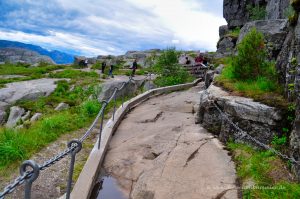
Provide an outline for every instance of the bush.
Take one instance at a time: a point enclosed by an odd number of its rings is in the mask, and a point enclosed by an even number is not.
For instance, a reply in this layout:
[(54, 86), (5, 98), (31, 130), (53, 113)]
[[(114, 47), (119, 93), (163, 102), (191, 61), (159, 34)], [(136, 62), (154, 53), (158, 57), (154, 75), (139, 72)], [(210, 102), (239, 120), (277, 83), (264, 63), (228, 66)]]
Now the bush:
[(273, 73), (272, 65), (267, 59), (267, 52), (264, 43), (264, 39), (263, 35), (254, 28), (244, 37), (241, 43), (237, 46), (238, 54), (232, 58), (232, 62), (233, 70), (233, 74), (236, 79), (244, 80), (255, 79), (262, 75), (268, 75), (265, 73)]
[(266, 16), (267, 12), (266, 13), (266, 8), (267, 7), (258, 5), (252, 6), (253, 5), (249, 5), (248, 4), (247, 9), (250, 15), (250, 19), (253, 21), (258, 20), (264, 20)]
[(178, 55), (181, 54), (174, 49), (176, 48), (169, 48), (162, 52), (162, 53), (158, 59), (156, 64), (154, 67), (154, 71), (160, 76), (155, 80), (155, 84), (159, 86), (167, 86), (179, 84), (184, 83), (192, 79), (192, 78), (189, 74), (182, 66), (178, 64)]

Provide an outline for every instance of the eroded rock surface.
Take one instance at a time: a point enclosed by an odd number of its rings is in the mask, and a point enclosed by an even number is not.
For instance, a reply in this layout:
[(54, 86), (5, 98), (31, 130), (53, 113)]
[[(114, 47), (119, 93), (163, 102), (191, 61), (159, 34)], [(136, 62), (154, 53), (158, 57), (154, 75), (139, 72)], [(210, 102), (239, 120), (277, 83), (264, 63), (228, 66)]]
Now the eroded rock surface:
[(60, 79), (54, 79), (44, 78), (42, 79), (41, 79), (26, 81), (10, 83), (6, 84), (5, 88), (0, 89), (0, 102), (4, 104), (12, 104), (19, 100), (35, 100), (43, 96), (47, 96), (49, 95), (55, 90), (56, 86), (55, 82), (59, 80)]
[(222, 117), (215, 105), (217, 105), (223, 112), (227, 114), (230, 119), (242, 129), (258, 140), (268, 145), (272, 141), (273, 137), (279, 133), (282, 128), (282, 116), (280, 111), (275, 108), (253, 101), (253, 99), (236, 96), (231, 95), (227, 92), (218, 87), (211, 85), (207, 90), (200, 93), (200, 97), (201, 101), (198, 116), (198, 122), (202, 124), (206, 128), (217, 135), (223, 141), (227, 142), (230, 138), (240, 140), (237, 130), (230, 125), (227, 120)]
[(187, 91), (173, 93), (148, 100), (128, 114), (126, 118), (122, 122), (111, 141), (105, 161), (104, 166), (105, 170), (111, 174), (117, 180), (121, 190), (127, 198), (138, 199), (164, 199), (169, 198), (178, 199), (187, 198), (191, 199), (208, 198), (216, 198), (220, 193), (224, 193), (224, 198), (229, 198), (233, 199), (238, 197), (235, 182), (236, 177), (233, 163), (220, 142), (200, 126), (195, 124), (194, 119), (194, 108), (199, 100), (199, 96), (198, 92), (201, 88), (193, 88)]

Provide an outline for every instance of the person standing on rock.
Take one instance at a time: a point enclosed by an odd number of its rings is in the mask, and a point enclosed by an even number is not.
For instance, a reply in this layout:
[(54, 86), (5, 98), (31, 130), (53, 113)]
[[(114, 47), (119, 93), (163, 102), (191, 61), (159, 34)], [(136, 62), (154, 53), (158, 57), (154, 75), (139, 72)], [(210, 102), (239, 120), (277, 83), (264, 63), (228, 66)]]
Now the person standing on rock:
[(114, 65), (112, 64), (110, 65), (109, 76), (112, 76), (110, 77), (114, 78), (113, 73)]
[(137, 60), (135, 59), (132, 65), (132, 72), (131, 76), (134, 77), (136, 69), (137, 69), (138, 65), (137, 64)]
[(102, 73), (103, 75), (105, 71), (106, 63), (104, 60), (102, 63), (102, 69), (101, 67), (102, 71)]

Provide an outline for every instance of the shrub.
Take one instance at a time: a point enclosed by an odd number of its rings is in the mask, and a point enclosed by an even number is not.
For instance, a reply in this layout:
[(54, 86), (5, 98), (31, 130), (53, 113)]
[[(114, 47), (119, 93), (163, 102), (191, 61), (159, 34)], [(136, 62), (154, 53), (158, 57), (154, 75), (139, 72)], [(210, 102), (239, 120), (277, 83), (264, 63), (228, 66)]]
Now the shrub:
[(232, 62), (233, 70), (233, 74), (236, 79), (242, 79), (246, 80), (251, 79), (255, 79), (259, 76), (275, 72), (271, 63), (267, 59), (267, 54), (262, 33), (258, 32), (254, 27), (244, 38), (241, 42), (237, 47), (238, 53), (237, 55), (233, 57)]
[(266, 8), (267, 7), (258, 5), (252, 6), (253, 5), (248, 5), (247, 7), (248, 13), (249, 11), (250, 16), (249, 16), (252, 21), (259, 20), (264, 20), (266, 16), (267, 12), (266, 13)]
[(178, 55), (181, 54), (174, 49), (176, 48), (168, 48), (158, 57), (156, 65), (154, 66), (154, 70), (159, 76), (155, 81), (155, 83), (159, 86), (167, 86), (184, 83), (192, 79), (192, 78), (189, 74), (182, 66), (178, 64)]

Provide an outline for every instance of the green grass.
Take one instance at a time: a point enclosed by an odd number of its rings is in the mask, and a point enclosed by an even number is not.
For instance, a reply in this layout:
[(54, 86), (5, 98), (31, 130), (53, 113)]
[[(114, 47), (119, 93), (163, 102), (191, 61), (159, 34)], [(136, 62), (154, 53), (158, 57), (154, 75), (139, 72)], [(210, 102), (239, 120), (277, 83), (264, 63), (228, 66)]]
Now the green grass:
[(67, 66), (61, 65), (46, 65), (34, 67), (30, 67), (29, 65), (23, 64), (11, 64), (7, 63), (7, 64), (0, 65), (0, 75), (25, 75), (29, 76), (33, 75), (40, 76), (51, 71), (64, 68)]
[(58, 71), (60, 72), (51, 73), (50, 72), (49, 77), (56, 78), (72, 78), (70, 79), (79, 78), (83, 78), (87, 77), (98, 78), (99, 76), (96, 72), (92, 71), (93, 72), (87, 72), (78, 70), (66, 69), (68, 70)]
[[(288, 178), (288, 172), (283, 162), (276, 156), (272, 152), (268, 151), (256, 150), (248, 145), (230, 142), (228, 145), (229, 149), (233, 152), (235, 161), (237, 165), (237, 171), (238, 177), (242, 180), (243, 186), (246, 186), (246, 183), (250, 181), (254, 183), (256, 186), (251, 188), (249, 187), (243, 187), (243, 198), (255, 198), (266, 199), (273, 198), (271, 199), (292, 198), (300, 198), (300, 185)], [(257, 187), (272, 187), (270, 188), (260, 189), (254, 188)]]
[(236, 28), (229, 31), (226, 35), (226, 36), (235, 37), (233, 38), (238, 38), (240, 33), (240, 29), (241, 28), (237, 27)]
[(44, 116), (42, 120), (32, 124), (28, 129), (22, 129), (18, 130), (14, 129), (0, 129), (0, 170), (3, 170), (11, 164), (17, 161), (18, 162), (27, 159), (35, 152), (46, 146), (50, 142), (54, 141), (61, 135), (78, 129), (84, 127), (89, 124), (100, 109), (100, 104), (96, 101), (89, 101), (82, 104), (76, 108), (75, 107), (67, 111), (53, 113), (53, 114)]
[(227, 90), (234, 92), (234, 94), (252, 98), (257, 101), (260, 101), (264, 103), (282, 108), (286, 108), (288, 106), (288, 102), (284, 98), (282, 94), (283, 92), (283, 87), (276, 82), (276, 80), (270, 79), (266, 77), (260, 76), (258, 78), (251, 80), (239, 80), (234, 78), (233, 72), (233, 68), (227, 60), (227, 64), (224, 68), (221, 75), (217, 77), (215, 81), (217, 85), (221, 86)]

